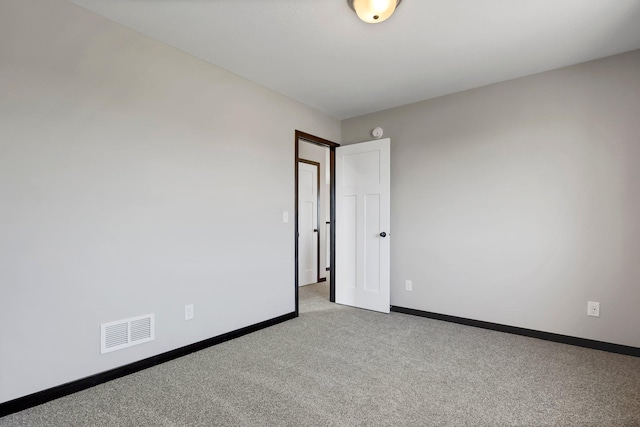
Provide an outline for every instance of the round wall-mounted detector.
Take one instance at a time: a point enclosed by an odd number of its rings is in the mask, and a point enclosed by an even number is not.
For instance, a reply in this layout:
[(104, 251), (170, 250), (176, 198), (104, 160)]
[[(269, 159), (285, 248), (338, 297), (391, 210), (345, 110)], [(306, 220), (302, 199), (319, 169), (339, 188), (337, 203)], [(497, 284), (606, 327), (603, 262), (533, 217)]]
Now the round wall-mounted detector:
[(383, 129), (381, 127), (377, 127), (373, 129), (371, 133), (374, 138), (378, 139), (382, 137), (383, 133)]

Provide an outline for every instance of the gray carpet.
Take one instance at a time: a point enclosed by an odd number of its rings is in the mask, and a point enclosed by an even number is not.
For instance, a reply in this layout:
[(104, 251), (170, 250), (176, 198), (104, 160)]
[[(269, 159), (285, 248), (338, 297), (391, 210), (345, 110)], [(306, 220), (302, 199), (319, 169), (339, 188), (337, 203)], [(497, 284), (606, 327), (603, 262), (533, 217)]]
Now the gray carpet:
[(43, 405), (0, 419), (1, 426), (388, 426), (640, 426), (640, 358), (613, 354), (395, 313), (387, 315), (332, 304), (327, 301), (328, 284), (301, 287), (301, 316), (293, 320)]

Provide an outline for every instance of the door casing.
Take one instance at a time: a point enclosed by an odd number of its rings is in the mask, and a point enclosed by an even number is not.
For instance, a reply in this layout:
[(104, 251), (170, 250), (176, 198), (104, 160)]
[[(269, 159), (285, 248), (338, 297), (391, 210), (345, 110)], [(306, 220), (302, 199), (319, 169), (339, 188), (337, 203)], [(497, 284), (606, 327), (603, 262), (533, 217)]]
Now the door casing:
[(295, 221), (294, 233), (295, 251), (295, 264), (294, 268), (295, 272), (295, 317), (299, 316), (299, 249), (298, 238), (299, 234), (298, 221), (298, 172), (299, 152), (299, 141), (303, 141), (321, 146), (326, 147), (330, 150), (330, 232), (330, 268), (329, 273), (330, 301), (335, 303), (335, 215), (335, 148), (341, 146), (331, 141), (297, 130), (296, 129), (294, 142), (295, 148), (295, 160), (294, 158), (295, 169), (294, 173), (295, 179), (295, 203), (294, 205), (295, 213), (294, 217)]

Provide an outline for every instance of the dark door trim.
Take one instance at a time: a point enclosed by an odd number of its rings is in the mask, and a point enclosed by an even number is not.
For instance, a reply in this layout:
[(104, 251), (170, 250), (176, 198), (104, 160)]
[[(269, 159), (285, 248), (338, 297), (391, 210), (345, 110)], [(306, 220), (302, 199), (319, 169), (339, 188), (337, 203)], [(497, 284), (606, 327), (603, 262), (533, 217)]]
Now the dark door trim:
[(336, 200), (335, 195), (335, 148), (340, 145), (333, 142), (295, 129), (295, 142), (294, 140), (295, 154), (294, 165), (295, 189), (294, 220), (295, 224), (294, 231), (295, 253), (294, 273), (295, 297), (295, 317), (299, 315), (299, 286), (298, 268), (299, 258), (298, 235), (299, 231), (298, 226), (298, 171), (299, 149), (298, 144), (300, 140), (329, 148), (330, 152), (330, 220), (331, 224), (330, 231), (330, 266), (329, 273), (330, 301), (335, 303), (335, 204)]

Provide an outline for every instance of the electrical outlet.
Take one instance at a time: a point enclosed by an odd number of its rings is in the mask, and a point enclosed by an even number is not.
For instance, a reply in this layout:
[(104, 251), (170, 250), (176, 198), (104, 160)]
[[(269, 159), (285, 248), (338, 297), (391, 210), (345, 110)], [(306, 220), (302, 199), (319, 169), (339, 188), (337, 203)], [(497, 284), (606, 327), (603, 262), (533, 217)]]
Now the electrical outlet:
[(408, 291), (412, 291), (412, 281), (410, 280), (405, 280), (405, 290)]
[(600, 307), (599, 302), (588, 301), (588, 303), (587, 312), (588, 316), (599, 317), (599, 309)]
[(194, 318), (194, 305), (192, 304), (188, 304), (190, 305), (185, 305), (184, 310), (185, 321), (186, 320), (190, 320)]

